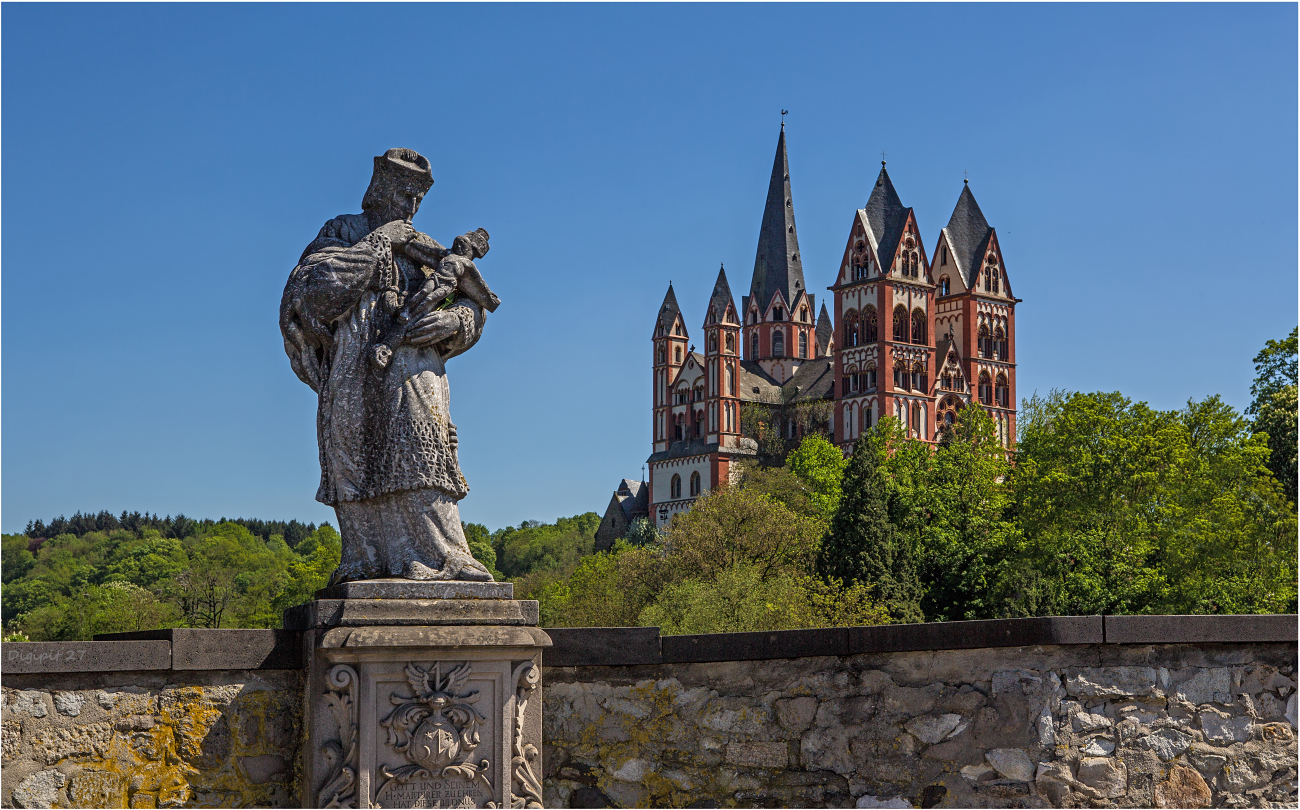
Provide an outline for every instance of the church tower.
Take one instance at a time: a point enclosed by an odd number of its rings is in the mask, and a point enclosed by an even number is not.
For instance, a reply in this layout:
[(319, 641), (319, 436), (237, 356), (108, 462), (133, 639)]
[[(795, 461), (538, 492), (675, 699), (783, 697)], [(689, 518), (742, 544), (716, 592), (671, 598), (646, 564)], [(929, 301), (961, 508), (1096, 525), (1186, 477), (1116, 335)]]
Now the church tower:
[(653, 348), (653, 419), (654, 451), (667, 450), (669, 442), (682, 438), (672, 412), (673, 385), (687, 357), (689, 340), (685, 324), (671, 282), (656, 319), (652, 340)]
[(739, 396), (741, 327), (739, 315), (723, 268), (720, 269), (708, 306), (704, 325), (705, 341), (705, 362), (707, 369), (707, 391), (706, 408), (708, 424), (707, 442), (723, 448), (735, 447), (740, 433), (740, 400)]
[(816, 342), (814, 318), (814, 297), (806, 291), (796, 232), (784, 127), (782, 123), (761, 226), (750, 293), (742, 298), (744, 325), (742, 329), (744, 359), (755, 362), (780, 385), (790, 380), (803, 362), (814, 357)]
[(848, 450), (856, 438), (885, 415), (897, 417), (914, 439), (935, 440), (933, 391), (934, 371), (934, 287), (913, 210), (902, 204), (883, 163), (867, 205), (855, 213), (836, 283), (832, 287), (838, 329), (834, 371), (838, 379), (835, 440)]
[(1014, 447), (1016, 414), (1015, 349), (1015, 299), (1010, 285), (995, 229), (989, 225), (966, 181), (947, 226), (942, 229), (932, 261), (936, 283), (936, 334), (940, 335), (939, 388), (936, 392), (939, 420), (949, 419), (953, 409), (976, 400), (993, 416), (1003, 446)]

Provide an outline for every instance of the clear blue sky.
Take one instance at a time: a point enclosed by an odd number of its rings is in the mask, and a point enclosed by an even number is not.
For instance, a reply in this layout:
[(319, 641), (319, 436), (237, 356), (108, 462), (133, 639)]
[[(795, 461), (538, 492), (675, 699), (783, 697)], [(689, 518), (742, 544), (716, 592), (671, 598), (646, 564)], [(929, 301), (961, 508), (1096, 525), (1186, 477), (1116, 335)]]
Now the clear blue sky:
[(902, 201), (916, 209), (927, 251), (955, 205), (964, 173), (1001, 240), (1018, 307), (1019, 390), (1114, 390), (1168, 409), (1217, 392), (1239, 409), (1248, 404), (1253, 354), (1297, 324), (1297, 10), (1295, 5), (395, 5), (3, 5), (3, 495), (2, 530), (81, 509), (332, 520), (332, 511), (312, 501), (318, 479), (313, 393), (293, 376), (283, 352), (276, 314), (285, 277), (323, 221), (358, 209), (374, 155), (398, 145), (429, 156), (437, 180), (414, 224), (442, 241), (481, 225), (492, 233), (492, 252), (479, 266), (504, 301), (475, 350), (451, 362), (452, 407), (470, 491), (461, 514), (490, 528), (604, 508), (619, 477), (637, 477), (650, 448), (650, 334), (655, 311), (671, 278), (695, 335), (720, 261), (737, 295), (747, 290), (782, 107), (786, 109), (795, 213), (810, 290), (831, 284), (855, 208), (864, 204), (884, 149)]

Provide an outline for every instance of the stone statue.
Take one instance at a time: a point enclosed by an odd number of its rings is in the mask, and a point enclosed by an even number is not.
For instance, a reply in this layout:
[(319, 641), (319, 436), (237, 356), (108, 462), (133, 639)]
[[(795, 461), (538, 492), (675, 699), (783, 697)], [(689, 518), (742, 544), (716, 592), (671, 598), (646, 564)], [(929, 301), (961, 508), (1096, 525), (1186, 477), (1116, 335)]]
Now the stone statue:
[(319, 395), (317, 425), (322, 478), (316, 499), (335, 508), (342, 537), (342, 559), (329, 584), (381, 578), (492, 581), (492, 576), (469, 552), (456, 505), (469, 491), (458, 464), (456, 429), (450, 418), (445, 361), (471, 348), (481, 335), (486, 315), (498, 303), (471, 261), (487, 252), (487, 231), (480, 230), (458, 238), (456, 254), (412, 227), (411, 220), (433, 181), (429, 160), (411, 150), (398, 148), (375, 158), (372, 179), (362, 201), (363, 213), (338, 216), (326, 222), (290, 274), (281, 303), (280, 322), (286, 352), (296, 375)]

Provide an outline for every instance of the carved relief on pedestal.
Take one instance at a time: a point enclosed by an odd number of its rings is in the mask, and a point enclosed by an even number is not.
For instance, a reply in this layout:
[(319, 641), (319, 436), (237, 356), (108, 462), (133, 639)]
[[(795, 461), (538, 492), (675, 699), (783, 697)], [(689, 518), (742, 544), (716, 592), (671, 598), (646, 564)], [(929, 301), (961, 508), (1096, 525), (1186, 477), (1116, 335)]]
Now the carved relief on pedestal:
[(479, 700), (478, 691), (466, 688), (472, 666), (467, 662), (453, 668), (443, 677), (441, 662), (425, 669), (409, 662), (404, 670), (413, 695), (393, 693), (389, 699), (396, 708), (380, 723), (387, 731), (387, 745), (404, 756), (408, 764), (392, 768), (381, 766), (380, 771), (384, 779), (375, 796), (376, 806), (410, 806), (404, 794), (412, 791), (423, 792), (430, 782), (441, 782), (439, 792), (459, 793), (464, 806), (475, 806), (479, 786), (489, 797), (494, 790), (487, 776), (491, 765), (487, 758), (476, 758), (475, 752), (480, 742), (479, 728), (488, 718), (473, 705)]
[(336, 665), (325, 676), (329, 688), (323, 696), (338, 726), (338, 739), (329, 741), (321, 746), (321, 753), (327, 765), (329, 775), (317, 795), (317, 806), (323, 808), (354, 808), (356, 804), (358, 753), (356, 690), (358, 682), (357, 672), (348, 665)]
[(511, 786), (512, 808), (543, 808), (541, 784), (530, 764), (538, 759), (538, 748), (525, 741), (525, 716), (530, 697), (537, 689), (540, 682), (541, 670), (533, 661), (527, 661), (515, 668), (512, 679), (516, 686), (516, 701), (512, 748), (512, 781)]

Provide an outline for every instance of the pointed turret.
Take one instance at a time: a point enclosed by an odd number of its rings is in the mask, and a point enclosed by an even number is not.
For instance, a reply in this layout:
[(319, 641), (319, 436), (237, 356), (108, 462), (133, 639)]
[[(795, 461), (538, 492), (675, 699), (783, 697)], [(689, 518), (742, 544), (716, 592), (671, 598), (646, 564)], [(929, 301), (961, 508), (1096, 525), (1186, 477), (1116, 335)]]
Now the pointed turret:
[(882, 272), (887, 270), (892, 262), (911, 210), (903, 205), (886, 170), (884, 160), (872, 193), (864, 209), (867, 222), (872, 231), (871, 235), (875, 242), (878, 262)]
[(830, 352), (830, 346), (833, 336), (833, 324), (825, 304), (823, 301), (816, 324), (815, 332), (818, 357), (827, 356)]
[(780, 291), (788, 307), (805, 288), (792, 204), (791, 187), (784, 129), (782, 123), (761, 226), (750, 294), (744, 306), (752, 300), (762, 313), (770, 305), (773, 295)]
[(984, 254), (994, 230), (988, 223), (973, 195), (967, 183), (963, 188), (948, 224), (943, 230), (952, 246), (953, 256), (968, 288), (973, 287)]
[(724, 320), (729, 306), (733, 313), (736, 313), (734, 299), (729, 287), (724, 268), (721, 266), (709, 303), (706, 316), (706, 324), (713, 316), (720, 322)]
[[(667, 334), (671, 331), (674, 322), (681, 314), (679, 306), (671, 282), (658, 314), (655, 332), (656, 336), (661, 335), (660, 328), (663, 334)], [(684, 328), (684, 317), (683, 320), (683, 330)]]

